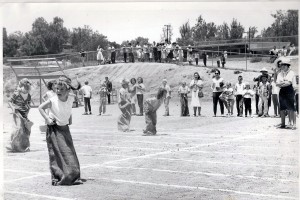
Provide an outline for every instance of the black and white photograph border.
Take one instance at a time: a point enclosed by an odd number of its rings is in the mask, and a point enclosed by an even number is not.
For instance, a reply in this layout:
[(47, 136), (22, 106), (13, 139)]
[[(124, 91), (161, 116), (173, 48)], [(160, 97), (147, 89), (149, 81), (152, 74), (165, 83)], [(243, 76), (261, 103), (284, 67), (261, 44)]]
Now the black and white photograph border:
[(75, 1), (31, 2), (21, 1), (9, 2), (0, 0), (0, 35), (1, 89), (0, 164), (0, 199), (11, 200), (55, 199), (60, 200), (150, 200), (155, 199), (172, 200), (176, 199), (231, 200), (265, 200), (300, 199), (299, 180), (299, 125), (298, 108), (299, 42), (299, 13), (300, 3), (296, 1), (213, 1), (111, 1)]

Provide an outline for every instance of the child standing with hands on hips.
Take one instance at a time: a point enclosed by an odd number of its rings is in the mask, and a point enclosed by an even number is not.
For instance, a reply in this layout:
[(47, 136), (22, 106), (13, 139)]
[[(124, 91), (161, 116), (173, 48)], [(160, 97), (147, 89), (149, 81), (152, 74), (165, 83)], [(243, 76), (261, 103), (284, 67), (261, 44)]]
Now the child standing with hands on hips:
[[(80, 166), (73, 143), (69, 128), (72, 123), (72, 107), (74, 99), (74, 94), (70, 93), (71, 90), (78, 90), (81, 86), (79, 83), (77, 89), (71, 85), (71, 79), (65, 76), (61, 76), (57, 81), (56, 90), (56, 95), (40, 105), (38, 109), (41, 114), (46, 121), (47, 127), (46, 138), (49, 156), (51, 176), (52, 178), (52, 185), (56, 186), (61, 185), (73, 185), (76, 181), (80, 181)], [(49, 108), (49, 115), (44, 111)]]

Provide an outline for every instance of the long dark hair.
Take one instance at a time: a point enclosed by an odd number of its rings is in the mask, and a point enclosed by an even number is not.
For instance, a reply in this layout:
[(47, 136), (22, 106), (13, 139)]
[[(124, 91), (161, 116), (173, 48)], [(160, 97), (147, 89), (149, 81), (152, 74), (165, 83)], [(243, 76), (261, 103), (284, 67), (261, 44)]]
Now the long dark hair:
[(194, 75), (197, 74), (198, 76), (198, 80), (201, 80), (201, 78), (198, 72), (195, 72)]

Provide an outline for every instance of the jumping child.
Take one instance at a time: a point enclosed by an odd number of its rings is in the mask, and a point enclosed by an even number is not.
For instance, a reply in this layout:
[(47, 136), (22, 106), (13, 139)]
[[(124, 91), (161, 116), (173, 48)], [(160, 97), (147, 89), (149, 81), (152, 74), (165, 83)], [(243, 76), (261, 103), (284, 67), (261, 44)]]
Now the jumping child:
[(13, 111), (13, 117), (15, 125), (11, 137), (10, 145), (6, 147), (9, 150), (13, 152), (25, 152), (30, 151), (30, 144), (29, 139), (31, 131), (31, 128), (33, 124), (28, 118), (28, 114), (30, 109), (31, 96), (29, 93), (31, 89), (31, 84), (27, 78), (21, 79), (16, 90), (11, 98), (9, 102), (9, 104)]
[(144, 104), (145, 117), (146, 127), (143, 131), (144, 135), (147, 136), (152, 135), (156, 135), (157, 131), (156, 129), (157, 119), (157, 114), (156, 112), (163, 102), (163, 100), (165, 97), (167, 92), (165, 89), (161, 88), (159, 88), (158, 92), (156, 96), (157, 97), (150, 98), (145, 101)]
[[(80, 179), (80, 166), (73, 143), (69, 127), (72, 123), (72, 107), (74, 99), (74, 94), (70, 93), (71, 90), (78, 90), (81, 86), (79, 83), (77, 89), (71, 85), (71, 79), (65, 76), (61, 76), (57, 81), (56, 90), (56, 95), (40, 105), (38, 109), (41, 114), (46, 121), (48, 126), (47, 127), (46, 138), (49, 156), (50, 165), (50, 169), (52, 177), (52, 186), (65, 185), (72, 185)], [(44, 111), (49, 108), (49, 115)]]

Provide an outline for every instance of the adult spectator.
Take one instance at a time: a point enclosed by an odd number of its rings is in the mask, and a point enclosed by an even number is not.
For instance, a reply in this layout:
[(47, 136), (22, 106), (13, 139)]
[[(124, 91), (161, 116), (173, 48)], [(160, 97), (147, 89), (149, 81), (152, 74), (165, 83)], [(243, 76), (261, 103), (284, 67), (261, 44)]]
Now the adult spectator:
[(160, 62), (161, 63), (162, 47), (163, 46), (159, 43), (157, 43), (156, 47), (157, 45), (157, 62)]
[(281, 117), (281, 122), (278, 127), (279, 128), (286, 128), (285, 121), (285, 113), (287, 110), (289, 118), (291, 122), (291, 127), (292, 129), (296, 129), (296, 118), (295, 111), (296, 111), (294, 103), (294, 99), (295, 95), (293, 86), (292, 86), (294, 78), (295, 78), (295, 74), (290, 68), (290, 60), (286, 59), (282, 59), (282, 61), (280, 65), (281, 70), (277, 77), (276, 84), (280, 89), (279, 94), (280, 113)]
[(158, 58), (157, 46), (155, 42), (156, 41), (153, 41), (153, 45), (152, 46), (153, 52), (154, 62), (157, 62)]
[(111, 49), (111, 63), (114, 64), (115, 63), (116, 53), (114, 46), (112, 46)]
[(288, 55), (289, 57), (292, 53), (292, 52), (296, 50), (296, 46), (295, 48), (294, 44), (291, 44), (289, 48), (289, 50), (290, 50)]
[(196, 116), (197, 110), (198, 108), (198, 116), (201, 116), (201, 109), (200, 98), (204, 97), (199, 94), (201, 93), (203, 94), (202, 90), (203, 86), (203, 83), (200, 76), (198, 72), (195, 72), (194, 75), (194, 79), (190, 82), (191, 98), (191, 106), (193, 107), (194, 113), (195, 118)]
[(171, 96), (171, 91), (170, 87), (167, 83), (167, 80), (165, 79), (163, 79), (162, 84), (162, 88), (166, 90), (166, 92), (167, 92), (163, 102), (164, 102), (165, 109), (165, 113), (164, 116), (169, 116), (169, 103)]
[(80, 89), (82, 93), (84, 96), (84, 103), (85, 113), (82, 115), (85, 115), (92, 114), (91, 109), (90, 99), (92, 98), (92, 88), (88, 85), (89, 83), (86, 79), (85, 84), (81, 89)]
[(82, 48), (81, 51), (79, 53), (81, 56), (82, 65), (85, 66), (85, 59), (86, 53)]
[(222, 54), (221, 57), (222, 68), (224, 68), (226, 63), (226, 58), (225, 54)]
[(213, 82), (211, 87), (213, 91), (213, 107), (214, 117), (216, 117), (217, 109), (217, 103), (219, 102), (220, 107), (221, 111), (221, 116), (224, 116), (224, 106), (223, 102), (220, 98), (221, 93), (222, 95), (224, 85), (224, 81), (222, 77), (221, 79), (220, 72), (218, 69), (215, 69), (215, 75), (212, 80)]
[(207, 53), (204, 51), (203, 50), (202, 57), (204, 66), (206, 67), (207, 59)]
[(189, 63), (189, 65), (192, 65), (193, 57), (193, 53), (192, 55), (193, 50), (191, 46), (192, 45), (188, 45), (187, 50), (187, 59)]
[(129, 62), (135, 63), (134, 62), (134, 56), (133, 51), (133, 47), (131, 43), (129, 43), (128, 46), (129, 46), (128, 49), (129, 55), (128, 53), (129, 57)]
[(136, 116), (143, 116), (143, 100), (145, 89), (145, 85), (143, 83), (143, 78), (139, 77), (138, 76), (137, 81), (138, 83), (136, 88), (136, 92), (138, 103), (138, 107), (139, 105), (140, 113)]
[(142, 53), (142, 49), (139, 42), (137, 42), (136, 47), (137, 58), (140, 63), (141, 61)]
[(278, 50), (275, 45), (272, 50), (271, 48), (270, 52), (269, 50), (270, 58), (270, 62), (272, 63), (277, 59), (278, 55)]
[(122, 51), (123, 51), (124, 64), (125, 63), (127, 62), (127, 55), (128, 47), (127, 49), (126, 45), (123, 45)]
[(112, 103), (111, 102), (110, 96), (112, 91), (112, 85), (111, 81), (109, 81), (108, 77), (105, 77), (105, 81), (107, 92), (108, 104)]
[(97, 48), (97, 61), (98, 65), (102, 65), (100, 64), (104, 61), (103, 52), (102, 54), (103, 50), (100, 46), (100, 44)]

